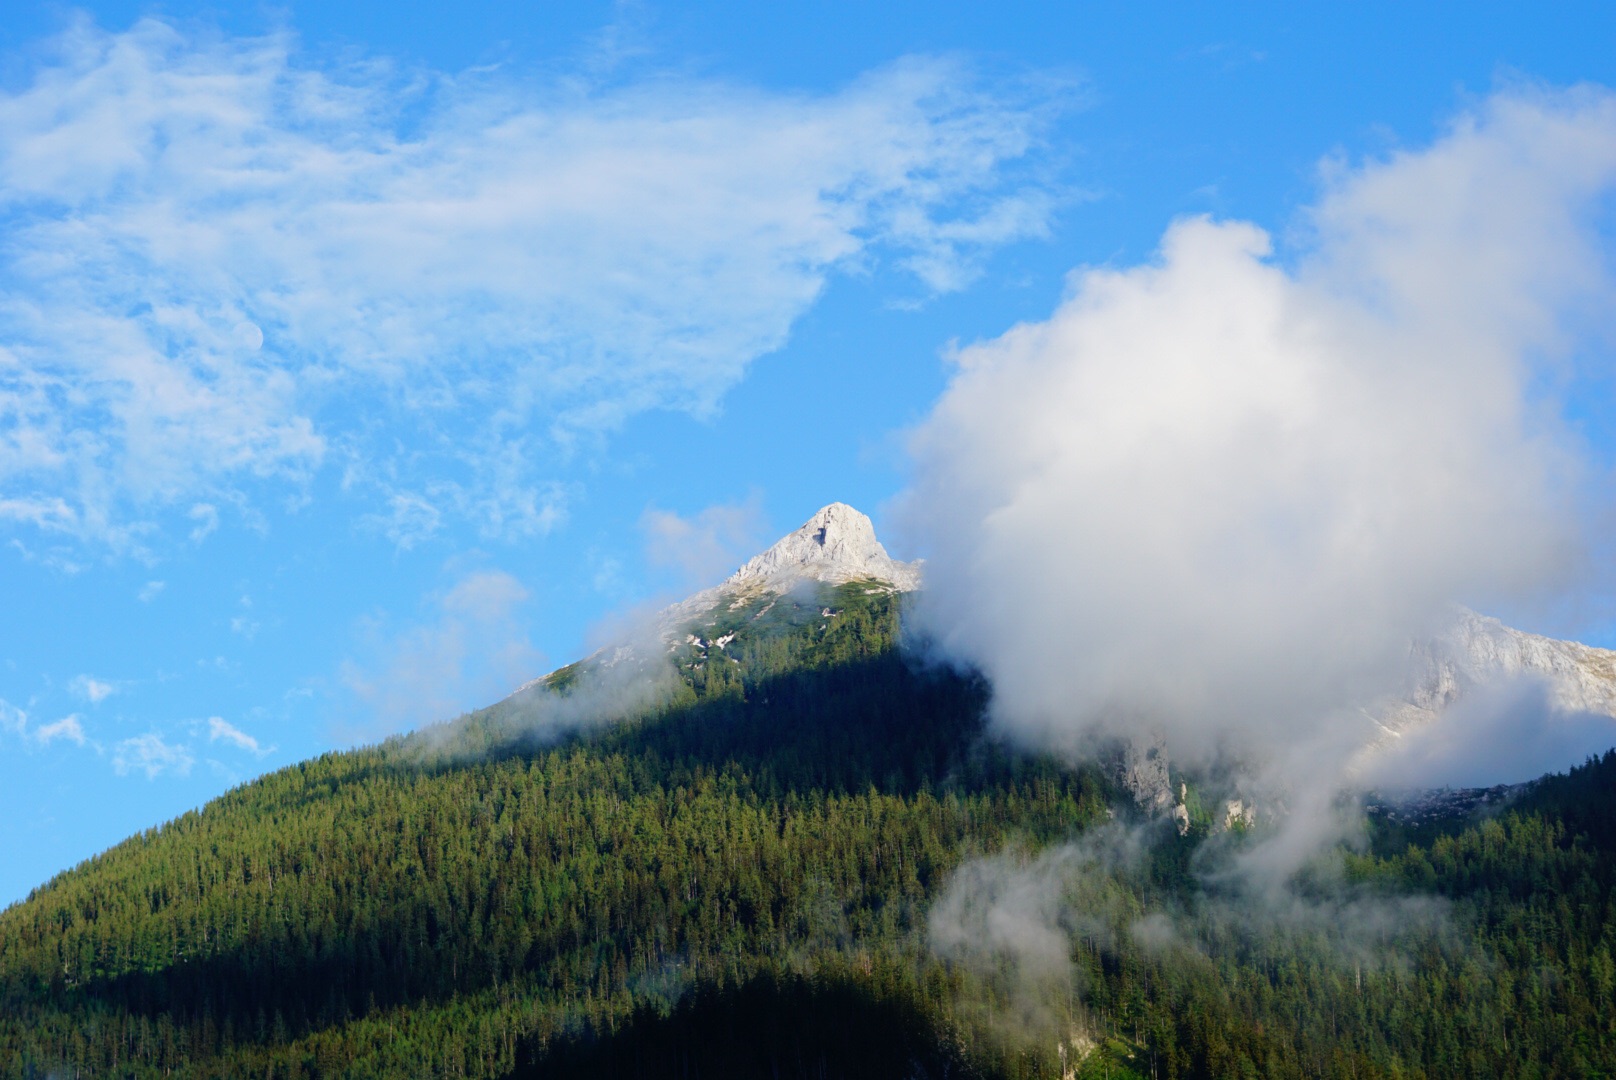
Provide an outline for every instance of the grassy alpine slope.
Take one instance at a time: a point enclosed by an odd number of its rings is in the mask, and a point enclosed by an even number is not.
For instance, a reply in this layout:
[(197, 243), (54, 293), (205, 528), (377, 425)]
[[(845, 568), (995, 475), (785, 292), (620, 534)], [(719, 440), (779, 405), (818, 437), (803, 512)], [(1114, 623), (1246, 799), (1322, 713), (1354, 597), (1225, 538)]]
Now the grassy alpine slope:
[(1222, 838), (1137, 827), (1150, 845), (1127, 865), (1067, 860), (1060, 889), (1077, 917), (1059, 916), (1071, 963), (1033, 982), (1009, 954), (934, 952), (927, 923), (961, 864), (1034, 868), (1073, 840), (1117, 830), (1128, 815), (1100, 770), (1016, 753), (983, 737), (983, 687), (956, 674), (914, 670), (897, 651), (901, 598), (854, 584), (782, 604), (721, 613), (705, 637), (738, 632), (726, 648), (686, 648), (671, 695), (621, 724), (536, 745), (497, 711), (465, 717), (451, 728), (284, 768), (61, 875), (0, 915), (0, 1074), (7, 1076), (1060, 1076), (1160, 1076), (1616, 1076), (1612, 954), (1616, 949), (1616, 754), (1539, 786), (1504, 815), (1338, 858), (1297, 896), (1324, 914), (1416, 901), (1437, 914), (1365, 945), (1327, 917), (1269, 918), (1212, 893), (1193, 870)]

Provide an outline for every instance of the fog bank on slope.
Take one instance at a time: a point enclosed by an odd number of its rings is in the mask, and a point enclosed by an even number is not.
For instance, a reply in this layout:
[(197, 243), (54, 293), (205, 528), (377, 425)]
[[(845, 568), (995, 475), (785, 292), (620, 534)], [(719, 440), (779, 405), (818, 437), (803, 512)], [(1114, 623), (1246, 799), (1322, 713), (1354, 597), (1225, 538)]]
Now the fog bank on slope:
[(1152, 264), (1074, 273), (1068, 297), (1049, 319), (960, 350), (953, 382), (912, 439), (916, 477), (901, 509), (907, 530), (929, 560), (917, 622), (944, 654), (991, 677), (995, 724), (1030, 744), (1070, 752), (1091, 737), (1161, 733), (1176, 758), (1194, 762), (1258, 755), (1288, 770), (1338, 776), (1342, 761), (1376, 733), (1367, 705), (1407, 690), (1410, 641), (1438, 633), (1457, 601), (1481, 605), (1549, 596), (1575, 583), (1585, 560), (1578, 498), (1590, 477), (1552, 393), (1583, 331), (1612, 298), (1599, 231), (1600, 204), (1616, 180), (1616, 96), (1597, 88), (1558, 93), (1517, 91), (1493, 96), (1427, 149), (1328, 173), (1295, 259), (1275, 259), (1268, 235), (1250, 223), (1193, 218), (1171, 225)]

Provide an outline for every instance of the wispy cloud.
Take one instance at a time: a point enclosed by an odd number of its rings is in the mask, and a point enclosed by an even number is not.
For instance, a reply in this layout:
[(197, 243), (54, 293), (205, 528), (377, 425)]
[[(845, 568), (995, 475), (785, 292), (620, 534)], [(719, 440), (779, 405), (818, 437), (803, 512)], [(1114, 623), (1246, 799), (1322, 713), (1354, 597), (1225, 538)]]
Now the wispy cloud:
[(257, 739), (219, 717), (215, 716), (207, 719), (209, 743), (224, 742), (258, 756), (262, 756), (272, 751), (273, 747), (265, 748), (261, 746)]
[(393, 630), (379, 620), (366, 628), (368, 658), (364, 661), (344, 660), (340, 672), (341, 683), (371, 715), (370, 721), (341, 723), (347, 737), (372, 737), (450, 718), (503, 697), (540, 672), (541, 658), (522, 628), (518, 613), (530, 594), (513, 576), (501, 571), (472, 571), (435, 600), (433, 618)]
[(92, 704), (98, 704), (117, 691), (116, 684), (94, 678), (86, 674), (79, 674), (69, 684), (69, 689), (76, 696)]
[(190, 530), (190, 538), (193, 543), (199, 543), (216, 530), (219, 523), (219, 515), (216, 507), (208, 503), (197, 503), (190, 508), (187, 517), (197, 524)]
[(489, 73), (446, 75), (369, 59), (339, 66), (305, 57), (287, 33), (249, 39), (192, 32), (149, 18), (118, 34), (81, 21), (36, 54), (29, 75), (0, 104), (0, 517), (32, 529), (136, 544), (153, 514), (188, 511), (198, 540), (217, 523), (207, 509), (258, 481), (299, 486), (333, 460), (403, 542), (433, 532), (443, 514), (469, 517), (493, 535), (542, 533), (563, 510), (545, 464), (647, 407), (708, 411), (754, 358), (777, 347), (837, 269), (902, 264), (934, 291), (966, 283), (984, 250), (1045, 230), (1052, 200), (1044, 187), (1007, 181), (1006, 166), (1036, 149), (1043, 107), (1028, 97), (982, 85), (957, 63), (911, 59), (868, 74), (835, 94), (784, 94), (681, 76), (618, 77), (607, 90), (575, 78), (545, 86)]
[(58, 739), (64, 739), (72, 742), (81, 747), (85, 746), (87, 741), (78, 714), (73, 714), (52, 723), (39, 727), (33, 737), (42, 745), (47, 745)]
[(261, 627), (261, 623), (250, 616), (253, 606), (251, 597), (244, 594), (239, 599), (240, 612), (231, 617), (229, 625), (232, 633), (242, 636), (248, 641), (252, 641)]
[(178, 776), (188, 776), (195, 759), (187, 747), (166, 742), (159, 734), (152, 732), (125, 739), (116, 744), (113, 750), (112, 764), (116, 773), (121, 776), (137, 772), (144, 773), (148, 780), (153, 780), (165, 773)]
[(75, 743), (78, 747), (93, 746), (99, 753), (100, 747), (90, 742), (83, 729), (80, 716), (75, 713), (50, 723), (36, 726), (31, 724), (31, 719), (27, 710), (0, 699), (0, 732), (8, 733), (17, 737), (25, 749), (44, 747), (62, 739)]
[(641, 514), (640, 527), (644, 535), (647, 561), (654, 567), (673, 569), (678, 573), (680, 587), (698, 589), (713, 585), (761, 547), (767, 531), (767, 524), (759, 498), (755, 495), (745, 503), (709, 506), (689, 517), (653, 507)]
[(27, 736), (28, 716), (25, 710), (0, 698), (0, 731), (5, 731), (18, 736)]
[(161, 580), (153, 580), (148, 582), (137, 592), (137, 599), (144, 603), (149, 603), (157, 598), (166, 589), (166, 582)]

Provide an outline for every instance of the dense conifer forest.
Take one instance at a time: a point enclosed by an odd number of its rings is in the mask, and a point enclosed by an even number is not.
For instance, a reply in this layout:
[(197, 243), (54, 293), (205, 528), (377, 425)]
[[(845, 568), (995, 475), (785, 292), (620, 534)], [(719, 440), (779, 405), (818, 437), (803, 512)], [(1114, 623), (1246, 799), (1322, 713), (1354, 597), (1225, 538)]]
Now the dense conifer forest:
[[(1326, 855), (1276, 902), (1222, 889), (1203, 871), (1212, 850), (1255, 840), (1197, 825), (1185, 837), (1139, 818), (1101, 763), (1075, 767), (998, 744), (984, 730), (985, 687), (965, 676), (915, 665), (899, 646), (901, 598), (857, 583), (775, 607), (726, 611), (706, 635), (737, 634), (725, 647), (684, 647), (668, 694), (621, 723), (534, 737), (507, 708), (472, 715), (440, 729), (306, 762), (261, 778), (57, 877), (0, 915), (0, 1073), (7, 1077), (1282, 1077), (1616, 1076), (1616, 752), (1535, 785), (1503, 808), (1410, 830), (1372, 822), (1368, 845)], [(963, 864), (1063, 870), (1062, 956), (1035, 980), (1008, 955), (939, 950), (930, 919)], [(1048, 858), (1120, 829), (1144, 840), (1131, 862)], [(587, 663), (553, 678), (554, 694), (581, 693), (595, 673)]]

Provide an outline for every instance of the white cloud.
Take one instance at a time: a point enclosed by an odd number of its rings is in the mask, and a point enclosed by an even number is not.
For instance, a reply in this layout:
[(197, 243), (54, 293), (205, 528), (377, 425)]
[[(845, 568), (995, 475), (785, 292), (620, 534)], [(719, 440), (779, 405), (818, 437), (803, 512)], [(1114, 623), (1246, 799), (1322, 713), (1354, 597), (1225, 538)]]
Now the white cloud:
[(20, 739), (25, 747), (46, 746), (59, 739), (65, 739), (83, 747), (87, 745), (87, 740), (78, 714), (71, 714), (56, 721), (30, 729), (30, 719), (27, 711), (0, 698), (0, 732), (9, 732)]
[(258, 756), (269, 753), (273, 748), (263, 748), (255, 738), (230, 724), (218, 716), (208, 718), (209, 743), (223, 741)]
[(28, 715), (26, 711), (0, 698), (0, 731), (8, 731), (20, 737), (26, 737), (28, 721)]
[(1209, 764), (1223, 753), (1282, 762), (1293, 784), (1338, 768), (1371, 728), (1358, 706), (1401, 687), (1410, 642), (1450, 618), (1450, 603), (1528, 602), (1574, 583), (1582, 567), (1584, 467), (1556, 399), (1581, 329), (1615, 311), (1598, 215), (1616, 180), (1616, 95), (1591, 89), (1558, 94), (1514, 91), (1491, 98), (1430, 148), (1332, 172), (1292, 264), (1272, 259), (1268, 235), (1246, 222), (1177, 221), (1152, 265), (1078, 273), (1054, 316), (961, 351), (954, 381), (914, 439), (916, 477), (906, 515), (929, 560), (921, 616), (944, 650), (990, 675), (998, 724), (1038, 744), (1066, 749), (1090, 733), (1163, 732), (1175, 757)]
[(240, 597), (239, 604), (243, 611), (230, 619), (230, 630), (252, 642), (262, 624), (247, 614), (253, 607), (252, 598), (246, 594)]
[(40, 726), (33, 737), (42, 745), (47, 745), (59, 738), (68, 740), (81, 747), (86, 746), (86, 739), (78, 714), (72, 714), (48, 725)]
[(161, 580), (153, 580), (148, 582), (137, 592), (137, 598), (143, 603), (149, 603), (157, 598), (166, 589), (166, 582)]
[(114, 748), (112, 762), (115, 772), (121, 776), (143, 771), (149, 781), (167, 773), (178, 776), (188, 775), (195, 760), (187, 747), (166, 743), (158, 733), (148, 733), (122, 740)]
[(150, 18), (114, 35), (82, 21), (62, 36), (15, 91), (0, 95), (0, 212), (8, 239), (0, 255), (0, 516), (36, 528), (138, 543), (141, 515), (209, 501), (257, 480), (300, 485), (330, 459), (389, 508), (404, 540), (431, 531), (439, 514), (469, 515), (491, 534), (539, 533), (561, 512), (543, 462), (646, 407), (709, 410), (755, 357), (778, 347), (834, 271), (882, 260), (907, 266), (932, 290), (960, 286), (985, 249), (1044, 230), (1051, 203), (1044, 191), (1006, 181), (1006, 165), (1035, 149), (1040, 107), (986, 90), (955, 63), (912, 59), (869, 74), (835, 94), (783, 94), (682, 76), (644, 77), (602, 89), (572, 78), (545, 87), (485, 73), (450, 76), (369, 60), (338, 68), (299, 56), (294, 38), (191, 33)]
[(197, 523), (190, 532), (190, 538), (193, 543), (199, 543), (218, 528), (219, 518), (217, 509), (214, 505), (206, 503), (197, 503), (191, 507), (187, 515), (189, 519)]
[(93, 704), (98, 704), (116, 692), (117, 688), (114, 684), (100, 680), (86, 674), (79, 674), (69, 684), (69, 688), (74, 695)]
[(391, 631), (379, 620), (367, 629), (369, 659), (364, 661), (344, 660), (340, 672), (341, 683), (372, 715), (372, 723), (343, 723), (349, 736), (364, 737), (395, 732), (452, 717), (502, 698), (539, 673), (542, 660), (525, 633), (517, 613), (530, 595), (515, 577), (501, 571), (477, 571), (466, 575), (437, 600), (433, 619)]

